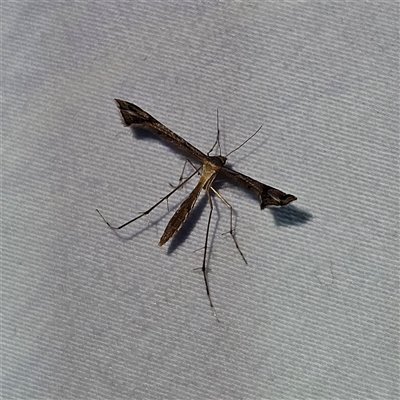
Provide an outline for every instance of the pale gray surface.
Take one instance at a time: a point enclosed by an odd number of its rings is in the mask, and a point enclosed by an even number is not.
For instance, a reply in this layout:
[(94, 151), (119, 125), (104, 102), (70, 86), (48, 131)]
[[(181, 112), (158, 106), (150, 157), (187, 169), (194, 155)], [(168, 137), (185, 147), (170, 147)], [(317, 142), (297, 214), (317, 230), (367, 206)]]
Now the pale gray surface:
[[(175, 1), (85, 2), (2, 2), (2, 134), (3, 138), (2, 213), (2, 399), (398, 399), (398, 335), (399, 197), (398, 166), (398, 4), (394, 1), (319, 3), (311, 2)], [(191, 269), (201, 266), (202, 252), (192, 252), (203, 245), (208, 212), (202, 212), (170, 250), (156, 246), (170, 215), (163, 206), (150, 215), (151, 227), (145, 219), (121, 233), (131, 240), (120, 240), (109, 230), (94, 211), (98, 206), (113, 223), (122, 223), (160, 198), (179, 177), (184, 160), (155, 139), (138, 138), (121, 125), (113, 101), (115, 97), (134, 102), (204, 151), (213, 143), (216, 131), (215, 110), (220, 109), (224, 153), (232, 149), (263, 124), (262, 132), (229, 159), (236, 169), (299, 197), (295, 205), (282, 213), (259, 209), (258, 202), (239, 189), (225, 185), (221, 191), (238, 212), (238, 239), (250, 265), (244, 266), (228, 235), (219, 235), (228, 229), (228, 211), (221, 205), (211, 260), (211, 291), (221, 321), (218, 325), (210, 312), (201, 275)], [(194, 182), (169, 201), (172, 208), (188, 193)]]

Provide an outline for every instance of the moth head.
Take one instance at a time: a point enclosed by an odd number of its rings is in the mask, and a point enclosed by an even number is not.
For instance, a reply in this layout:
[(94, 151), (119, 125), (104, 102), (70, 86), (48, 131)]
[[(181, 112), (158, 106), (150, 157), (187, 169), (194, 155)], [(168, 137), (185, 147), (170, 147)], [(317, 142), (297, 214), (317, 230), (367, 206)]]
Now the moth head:
[(227, 157), (219, 155), (220, 156), (210, 156), (210, 161), (215, 165), (219, 167), (220, 167), (224, 166), (227, 160)]

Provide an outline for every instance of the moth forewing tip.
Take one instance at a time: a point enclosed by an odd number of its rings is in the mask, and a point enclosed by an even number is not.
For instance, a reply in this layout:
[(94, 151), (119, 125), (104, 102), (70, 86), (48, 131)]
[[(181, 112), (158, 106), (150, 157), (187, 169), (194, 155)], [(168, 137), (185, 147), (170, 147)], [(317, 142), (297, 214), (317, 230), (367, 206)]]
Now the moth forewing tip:
[(114, 99), (115, 102), (120, 112), (122, 113), (123, 110), (129, 110), (129, 105), (131, 104), (123, 100), (118, 99)]
[(261, 209), (268, 207), (280, 207), (285, 206), (298, 199), (296, 197), (290, 194), (287, 194), (277, 189), (270, 189), (264, 193), (260, 197), (260, 203)]
[(297, 200), (297, 197), (293, 195), (290, 194), (289, 193), (283, 201), (283, 205), (282, 203), (283, 206), (290, 204), (292, 202)]
[(116, 99), (114, 99), (115, 102), (118, 108), (120, 118), (123, 125), (127, 127), (131, 125), (131, 122), (129, 122), (129, 116), (128, 109), (126, 106), (126, 102), (122, 100)]

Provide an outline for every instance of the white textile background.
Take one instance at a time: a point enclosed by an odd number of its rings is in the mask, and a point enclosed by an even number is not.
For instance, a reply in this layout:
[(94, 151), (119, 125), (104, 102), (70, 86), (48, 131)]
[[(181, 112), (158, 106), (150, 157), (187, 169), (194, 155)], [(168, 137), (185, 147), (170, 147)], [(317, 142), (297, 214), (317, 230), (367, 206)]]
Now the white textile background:
[[(399, 261), (399, 155), (398, 148), (399, 114), (399, 4), (394, 1), (314, 2), (298, 1), (128, 1), (2, 2), (2, 187), (2, 334), (2, 399), (398, 399), (399, 349), (398, 277)], [(200, 268), (208, 213), (204, 195), (177, 238), (161, 248), (156, 245), (172, 212), (195, 184), (191, 182), (169, 201), (170, 213), (164, 204), (144, 219), (114, 235), (95, 212), (98, 207), (113, 224), (120, 224), (152, 205), (177, 183), (185, 159), (153, 137), (134, 133), (121, 125), (113, 99), (123, 99), (137, 104), (204, 152), (215, 140), (217, 107), (219, 111), (223, 154), (227, 154), (263, 124), (257, 136), (229, 158), (230, 165), (242, 172), (299, 198), (285, 210), (260, 210), (257, 199), (231, 184), (218, 184), (222, 194), (235, 208), (238, 241), (249, 263), (245, 265), (226, 232), (229, 226), (229, 211), (218, 201), (211, 229), (210, 287), (221, 323), (217, 323), (209, 308)]]

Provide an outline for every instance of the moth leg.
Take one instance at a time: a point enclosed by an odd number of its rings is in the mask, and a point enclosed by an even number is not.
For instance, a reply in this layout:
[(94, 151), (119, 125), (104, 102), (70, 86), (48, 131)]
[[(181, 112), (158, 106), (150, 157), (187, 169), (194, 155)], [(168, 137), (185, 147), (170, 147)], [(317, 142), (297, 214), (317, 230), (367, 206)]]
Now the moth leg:
[(200, 168), (199, 168), (191, 175), (181, 183), (174, 189), (155, 204), (147, 210), (141, 213), (136, 217), (125, 223), (117, 227), (111, 225), (100, 212), (97, 208), (96, 210), (97, 212), (103, 220), (109, 227), (109, 228), (113, 230), (117, 230), (121, 229), (139, 219), (148, 214), (164, 201), (166, 200), (173, 194), (178, 190), (185, 184), (195, 175), (199, 172)]
[(215, 194), (230, 210), (230, 228), (229, 233), (231, 236), (234, 242), (237, 249), (246, 265), (248, 265), (247, 261), (243, 253), (240, 248), (236, 238), (236, 234), (234, 229), (233, 226), (233, 208), (230, 204), (216, 189), (211, 186), (210, 188)]
[[(188, 159), (186, 159), (180, 176), (178, 185), (180, 185), (185, 178), (184, 177), (186, 167), (188, 163), (194, 168), (192, 169), (196, 171), (199, 169)], [(172, 188), (173, 188), (177, 187), (173, 185), (174, 184), (169, 183)], [(201, 173), (199, 172), (198, 172), (199, 174)]]
[(212, 199), (210, 195), (209, 191), (207, 191), (208, 201), (210, 206), (210, 210), (208, 222), (207, 226), (205, 243), (204, 250), (203, 259), (202, 270), (206, 288), (207, 296), (208, 297), (210, 306), (213, 313), (218, 322), (220, 322), (217, 316), (217, 314), (212, 302), (207, 275), (208, 271), (207, 264), (207, 255), (208, 243), (209, 233), (211, 221), (213, 210), (213, 206)]

